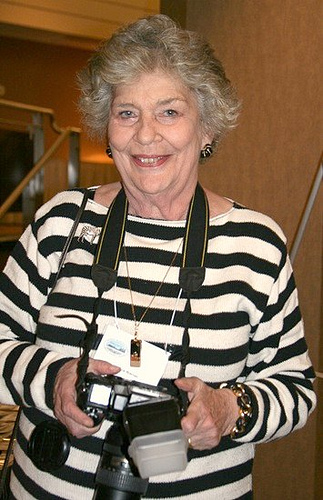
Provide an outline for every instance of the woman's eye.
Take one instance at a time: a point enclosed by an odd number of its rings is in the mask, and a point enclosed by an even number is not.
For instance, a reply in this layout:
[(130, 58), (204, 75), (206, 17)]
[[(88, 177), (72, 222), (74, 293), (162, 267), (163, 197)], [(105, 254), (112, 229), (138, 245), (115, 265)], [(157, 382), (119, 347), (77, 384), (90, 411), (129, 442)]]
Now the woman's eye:
[(134, 113), (133, 112), (129, 110), (124, 110), (126, 111), (121, 111), (119, 114), (120, 117), (123, 118), (130, 118), (134, 117)]
[(168, 117), (172, 117), (177, 116), (178, 113), (176, 113), (178, 112), (172, 109), (167, 109), (169, 110), (165, 110), (164, 114)]

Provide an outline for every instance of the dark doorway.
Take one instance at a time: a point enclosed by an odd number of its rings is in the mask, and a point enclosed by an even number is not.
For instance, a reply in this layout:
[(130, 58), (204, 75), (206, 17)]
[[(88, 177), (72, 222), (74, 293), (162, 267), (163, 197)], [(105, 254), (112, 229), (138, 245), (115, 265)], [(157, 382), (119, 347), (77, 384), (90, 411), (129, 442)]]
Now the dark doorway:
[[(28, 133), (0, 129), (0, 170), (1, 174), (0, 191), (0, 205), (4, 202), (13, 190), (32, 168), (33, 164), (33, 143)], [(22, 212), (22, 202), (21, 197), (11, 206), (10, 211)]]

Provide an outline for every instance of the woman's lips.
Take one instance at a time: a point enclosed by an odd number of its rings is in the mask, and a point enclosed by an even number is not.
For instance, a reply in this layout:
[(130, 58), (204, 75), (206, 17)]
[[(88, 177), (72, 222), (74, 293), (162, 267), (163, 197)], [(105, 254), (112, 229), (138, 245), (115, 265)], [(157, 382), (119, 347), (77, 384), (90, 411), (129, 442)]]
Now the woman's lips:
[(133, 155), (133, 159), (136, 164), (141, 167), (148, 168), (154, 167), (158, 167), (164, 164), (167, 159), (168, 159), (169, 155), (144, 156), (138, 155)]

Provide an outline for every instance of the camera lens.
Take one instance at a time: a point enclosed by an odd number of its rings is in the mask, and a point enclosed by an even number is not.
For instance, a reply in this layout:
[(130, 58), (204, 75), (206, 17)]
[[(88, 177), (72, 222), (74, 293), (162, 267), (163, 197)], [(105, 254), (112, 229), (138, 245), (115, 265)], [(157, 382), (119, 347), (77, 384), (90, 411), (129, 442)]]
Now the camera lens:
[(146, 493), (148, 485), (148, 481), (141, 478), (131, 459), (127, 455), (127, 450), (129, 443), (126, 437), (123, 427), (118, 423), (114, 423), (110, 428), (106, 435), (102, 453), (96, 476), (96, 491), (94, 497), (95, 500), (140, 500), (141, 496)]

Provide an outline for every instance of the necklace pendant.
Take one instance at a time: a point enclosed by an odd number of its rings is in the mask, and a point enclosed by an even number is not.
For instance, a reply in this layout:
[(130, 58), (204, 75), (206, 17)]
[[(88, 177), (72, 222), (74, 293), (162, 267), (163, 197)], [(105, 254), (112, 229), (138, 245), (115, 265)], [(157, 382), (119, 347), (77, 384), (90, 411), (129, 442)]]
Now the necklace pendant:
[(135, 338), (131, 340), (130, 357), (130, 366), (133, 367), (140, 367), (141, 363), (141, 345), (142, 341), (136, 338)]

